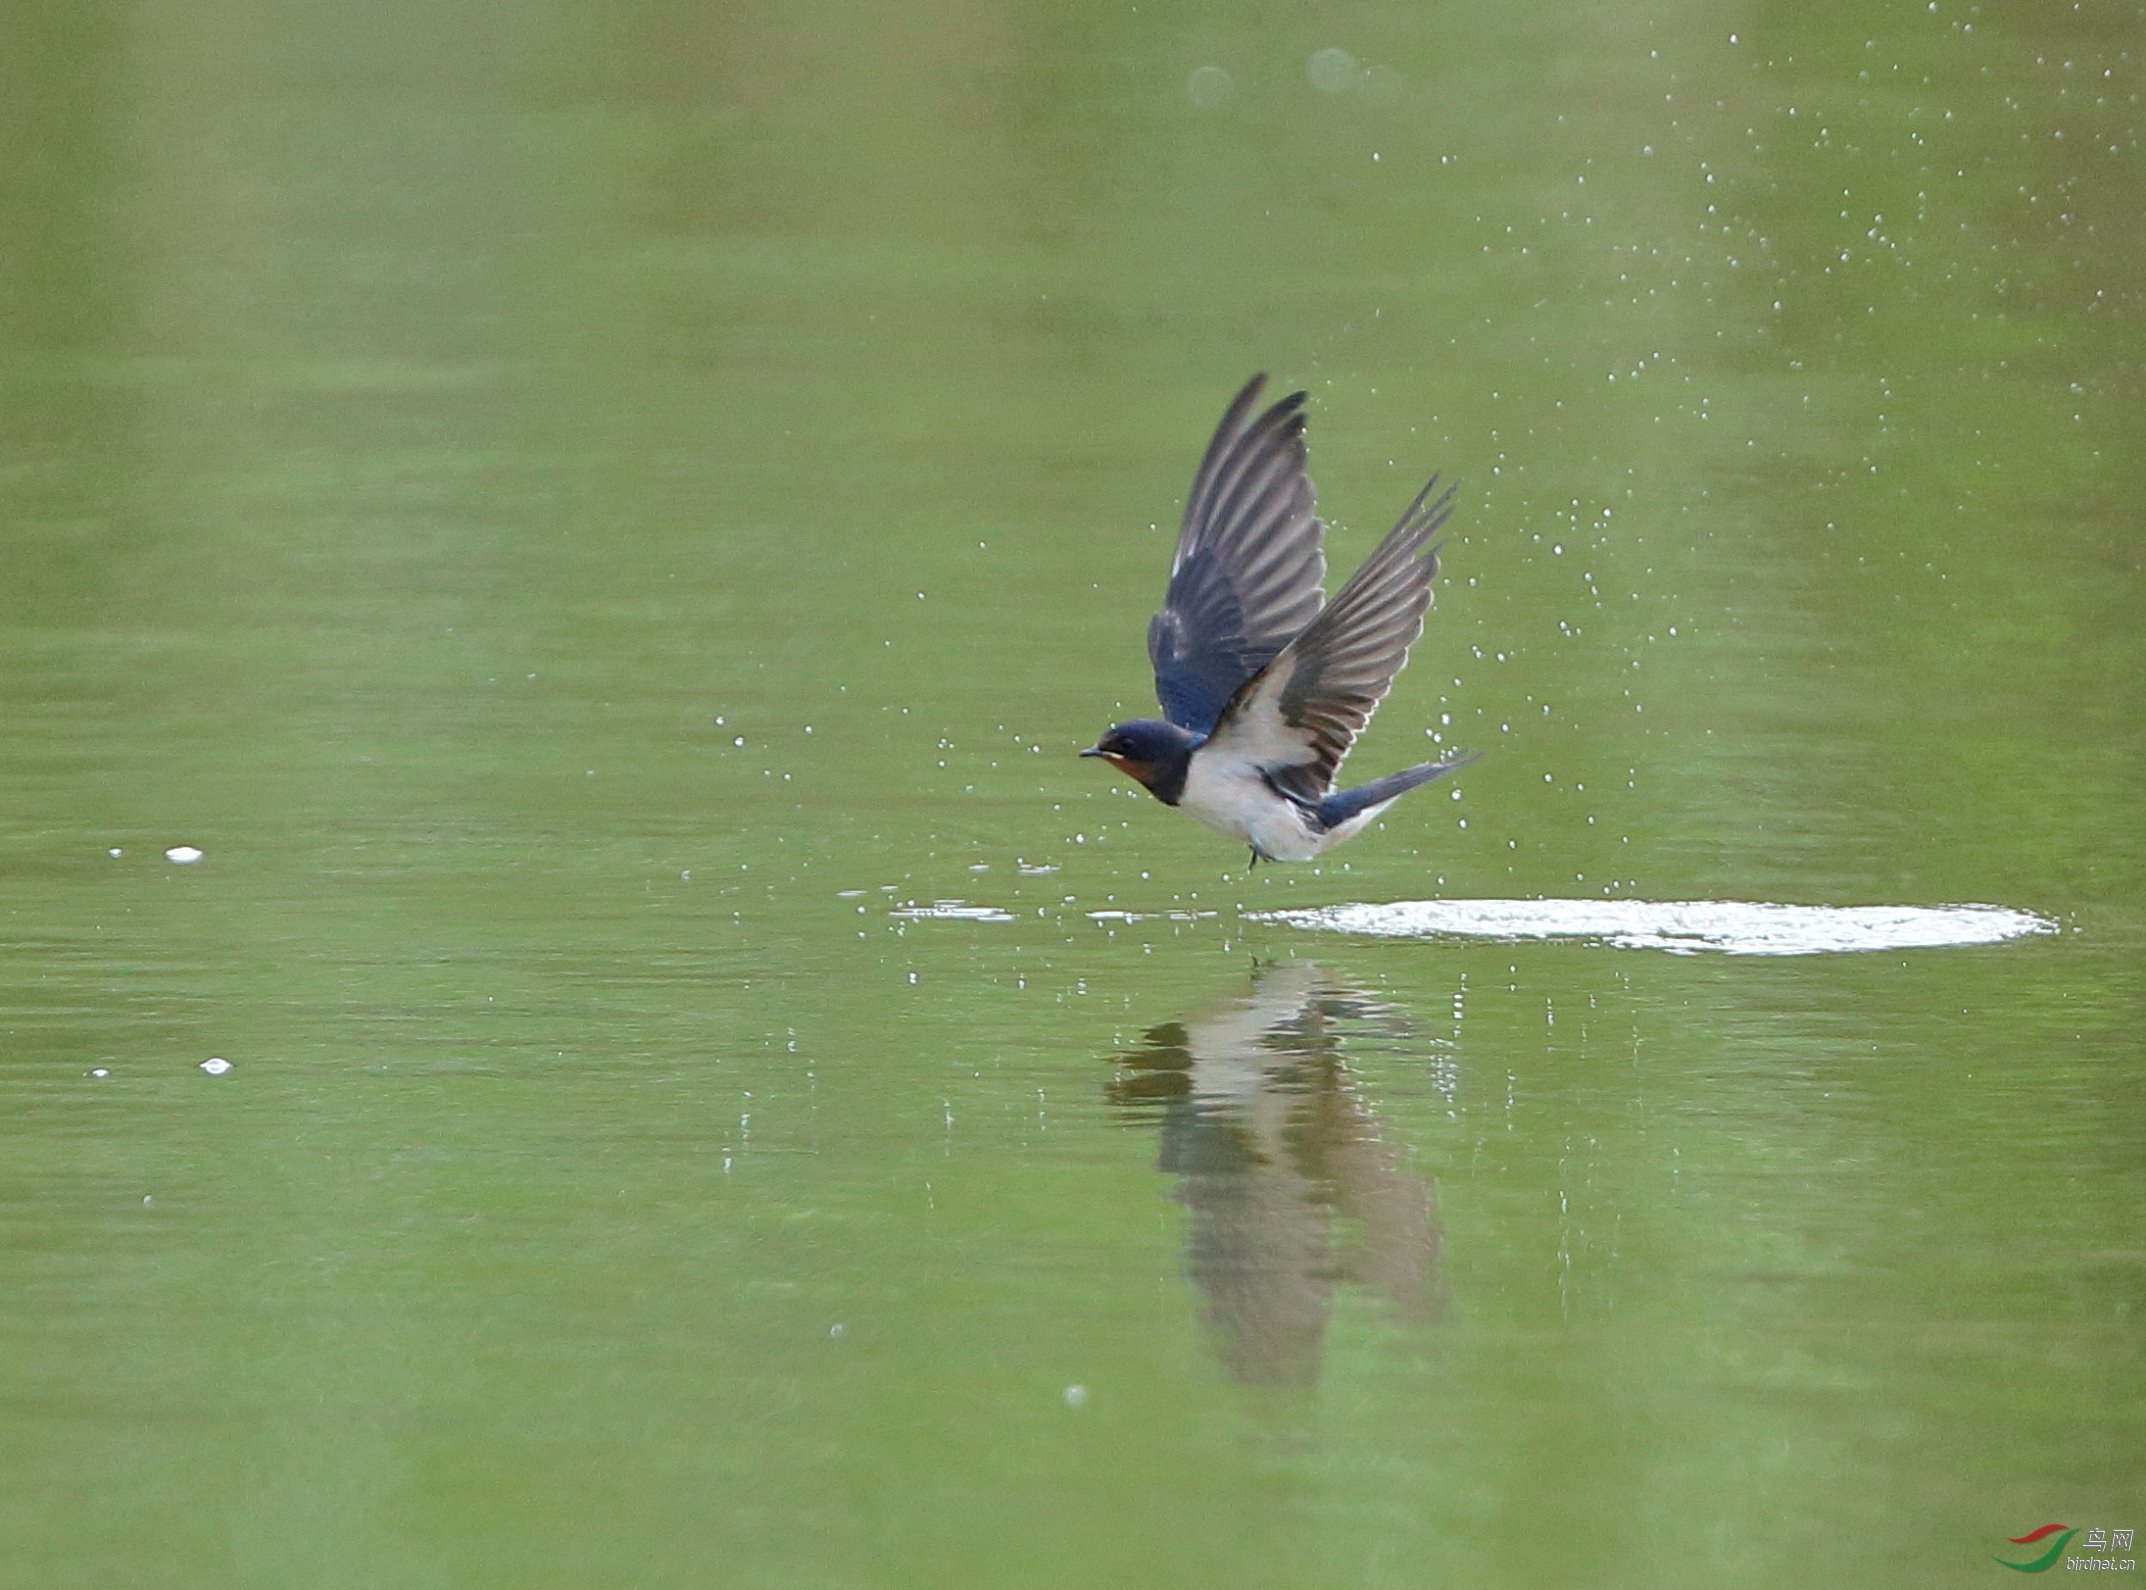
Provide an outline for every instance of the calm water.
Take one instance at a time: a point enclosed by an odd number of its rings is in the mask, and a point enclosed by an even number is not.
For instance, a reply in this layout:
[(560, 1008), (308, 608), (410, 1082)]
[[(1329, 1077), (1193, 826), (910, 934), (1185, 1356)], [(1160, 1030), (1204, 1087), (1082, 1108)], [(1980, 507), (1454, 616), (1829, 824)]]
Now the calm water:
[[(1871, 11), (977, 7), (46, 7), (0, 28), (0, 1583), (12, 1586), (1893, 1584), (1991, 1583), (2035, 1526), (2146, 1527), (2146, 525), (2146, 16), (2137, 5), (2004, 12), (1949, 3)], [(1486, 754), (1320, 868), (1263, 868), (1071, 753), (1147, 699), (1141, 638), (1199, 447), (1254, 368), (1312, 388), (1313, 463), (1337, 569), (1353, 566), (1433, 467), (1465, 478), (1432, 627), (1359, 756), (1373, 773), (1461, 744)], [(1766, 956), (1311, 930), (1256, 913), (1447, 899), (2009, 906), (2058, 929), (2001, 944)]]

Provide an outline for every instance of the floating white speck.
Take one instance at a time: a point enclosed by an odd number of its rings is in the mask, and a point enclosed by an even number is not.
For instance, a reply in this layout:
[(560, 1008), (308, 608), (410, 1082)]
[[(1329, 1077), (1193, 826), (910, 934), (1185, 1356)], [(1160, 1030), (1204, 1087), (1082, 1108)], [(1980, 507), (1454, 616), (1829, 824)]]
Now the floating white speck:
[(1066, 1387), (1062, 1395), (1065, 1403), (1068, 1407), (1077, 1409), (1085, 1406), (1088, 1400), (1088, 1390), (1084, 1385), (1074, 1384)]
[(842, 1340), (846, 1334), (846, 1325), (841, 1322), (834, 1322), (829, 1329), (829, 1338), (835, 1340)]
[(1000, 908), (969, 904), (959, 900), (939, 900), (929, 904), (898, 907), (890, 912), (893, 917), (905, 920), (946, 920), (992, 922), (1010, 922), (1014, 920), (1012, 914)]
[(1246, 914), (1252, 919), (1314, 930), (1390, 938), (1481, 938), (1497, 940), (1596, 940), (1612, 947), (1754, 955), (1795, 955), (1984, 945), (2059, 931), (2056, 922), (2030, 912), (1977, 903), (1935, 907), (1877, 906), (1830, 907), (1734, 901), (1549, 900), (1440, 900), (1341, 905)]
[(91, 1068), (89, 1075), (94, 1078), (102, 1079), (109, 1076), (109, 1072), (108, 1068), (101, 1067)]
[(108, 849), (108, 856), (115, 859), (123, 856), (123, 850), (119, 847), (112, 847)]
[(191, 845), (180, 845), (168, 848), (165, 852), (166, 860), (175, 864), (186, 865), (199, 862), (203, 857), (203, 851)]
[(199, 1069), (212, 1076), (223, 1076), (233, 1069), (231, 1062), (221, 1057), (212, 1057), (200, 1063)]

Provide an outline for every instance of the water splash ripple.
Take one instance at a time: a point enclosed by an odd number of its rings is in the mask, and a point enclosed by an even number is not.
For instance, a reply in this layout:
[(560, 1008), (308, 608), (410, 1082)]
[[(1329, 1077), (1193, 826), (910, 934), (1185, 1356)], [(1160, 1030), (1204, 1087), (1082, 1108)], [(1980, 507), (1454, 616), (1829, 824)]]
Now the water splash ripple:
[(2058, 931), (2057, 922), (2034, 913), (1986, 904), (1834, 907), (1757, 902), (1538, 899), (1534, 900), (1434, 900), (1339, 904), (1325, 907), (1246, 913), (1250, 919), (1312, 930), (1388, 938), (1526, 940), (1593, 940), (1618, 948), (1753, 955), (1795, 955), (1983, 945)]

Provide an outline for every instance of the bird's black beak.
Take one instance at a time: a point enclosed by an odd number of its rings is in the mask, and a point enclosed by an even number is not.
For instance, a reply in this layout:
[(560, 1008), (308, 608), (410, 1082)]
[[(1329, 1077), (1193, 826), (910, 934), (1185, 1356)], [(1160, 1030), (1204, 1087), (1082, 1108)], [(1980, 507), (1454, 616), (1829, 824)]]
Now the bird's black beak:
[(1083, 758), (1102, 757), (1108, 754), (1099, 746), (1092, 746), (1079, 752), (1078, 755)]

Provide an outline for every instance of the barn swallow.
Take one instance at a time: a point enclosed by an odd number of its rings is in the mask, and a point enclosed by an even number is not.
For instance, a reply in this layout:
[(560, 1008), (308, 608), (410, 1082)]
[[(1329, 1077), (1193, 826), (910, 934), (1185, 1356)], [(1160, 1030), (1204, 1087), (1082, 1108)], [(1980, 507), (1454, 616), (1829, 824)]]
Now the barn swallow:
[(1230, 403), (1199, 466), (1186, 505), (1163, 608), (1148, 625), (1148, 648), (1163, 717), (1115, 724), (1081, 756), (1101, 757), (1204, 826), (1249, 845), (1252, 862), (1310, 860), (1358, 833), (1405, 792), (1474, 760), (1462, 751), (1337, 792), (1334, 777), (1421, 634), (1439, 559), (1432, 539), (1449, 515), (1454, 491), (1433, 478), (1330, 604), (1323, 600), (1323, 531), (1306, 467), (1304, 391), (1294, 392), (1250, 419), (1266, 378), (1257, 374)]

